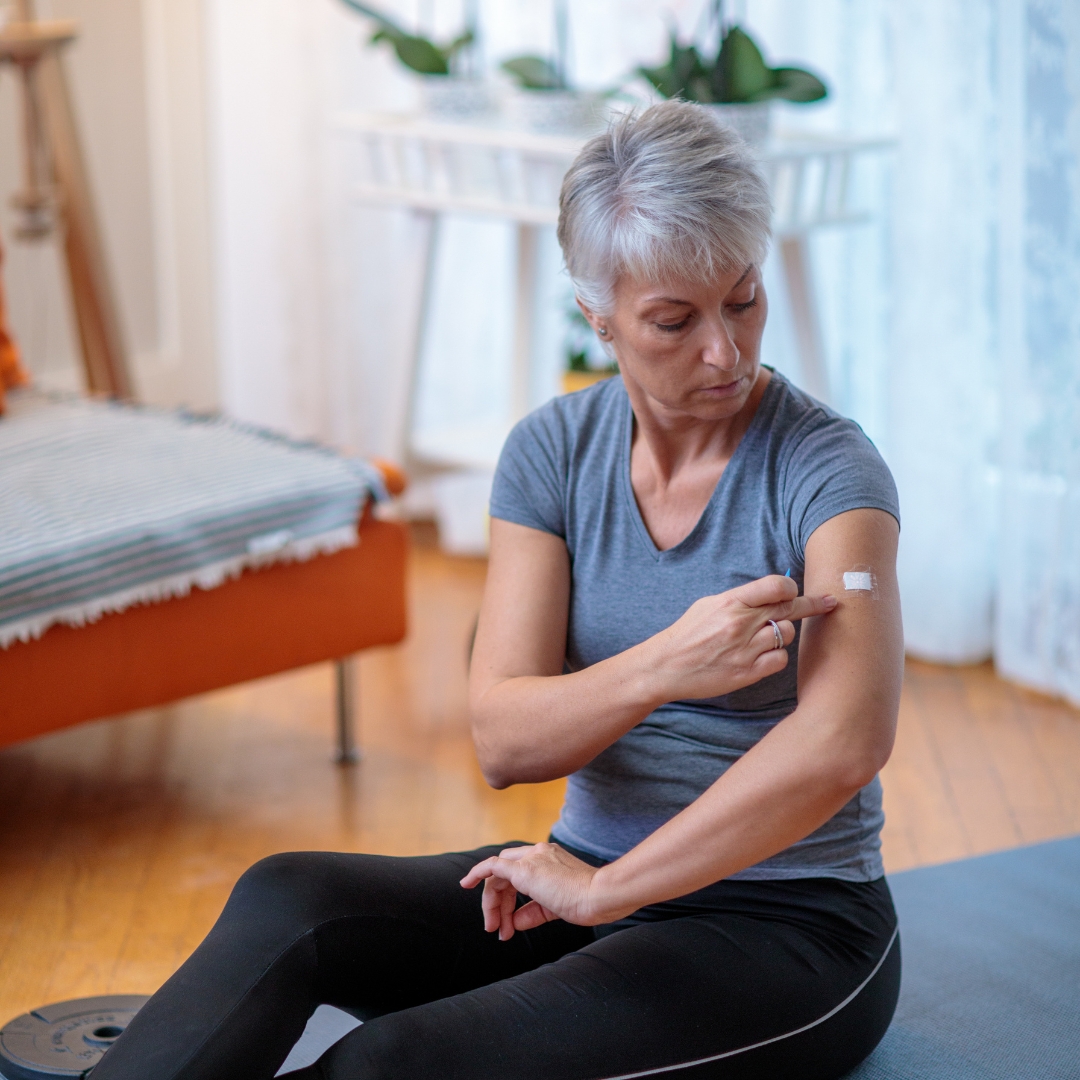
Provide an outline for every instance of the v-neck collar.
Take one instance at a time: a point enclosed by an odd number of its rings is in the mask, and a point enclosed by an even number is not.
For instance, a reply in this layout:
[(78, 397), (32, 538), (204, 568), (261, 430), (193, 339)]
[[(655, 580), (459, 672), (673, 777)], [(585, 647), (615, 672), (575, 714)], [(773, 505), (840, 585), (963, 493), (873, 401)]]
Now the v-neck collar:
[(744, 448), (756, 438), (767, 404), (771, 405), (774, 389), (783, 379), (778, 372), (770, 368), (770, 380), (747, 429), (739, 441), (692, 529), (679, 543), (667, 549), (659, 549), (646, 527), (632, 487), (631, 474), (631, 456), (634, 414), (628, 395), (623, 387), (623, 406), (621, 448), (619, 462), (623, 490), (630, 516), (640, 540), (651, 557), (658, 562), (670, 557), (676, 557), (692, 544), (703, 529), (707, 528), (721, 489), (732, 470), (745, 454)]

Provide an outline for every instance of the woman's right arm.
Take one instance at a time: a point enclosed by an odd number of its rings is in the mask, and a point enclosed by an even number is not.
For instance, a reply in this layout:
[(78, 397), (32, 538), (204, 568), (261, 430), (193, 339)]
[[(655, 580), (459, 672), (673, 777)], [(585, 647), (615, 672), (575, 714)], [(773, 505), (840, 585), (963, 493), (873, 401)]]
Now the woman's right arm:
[(787, 650), (773, 648), (774, 636), (768, 620), (778, 621), (786, 645), (795, 637), (792, 620), (829, 611), (835, 602), (796, 596), (797, 588), (789, 578), (768, 577), (717, 596), (701, 598), (672, 626), (624, 652), (575, 673), (563, 674), (571, 583), (569, 558), (564, 540), (546, 532), (492, 518), (489, 567), (471, 664), (469, 697), (474, 740), (483, 775), (494, 788), (557, 779), (582, 767), (662, 704), (671, 701), (722, 695), (782, 670), (787, 664)]

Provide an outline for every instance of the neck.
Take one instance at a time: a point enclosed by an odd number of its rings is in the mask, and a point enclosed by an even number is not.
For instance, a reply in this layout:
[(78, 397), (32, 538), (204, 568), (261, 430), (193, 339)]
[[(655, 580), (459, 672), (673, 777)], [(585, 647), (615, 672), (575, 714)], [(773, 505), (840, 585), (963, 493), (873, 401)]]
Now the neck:
[(751, 423), (771, 378), (771, 371), (762, 367), (747, 398), (739, 410), (728, 417), (704, 419), (669, 407), (651, 397), (636, 382), (623, 378), (635, 418), (632, 447), (636, 454), (644, 450), (660, 478), (667, 481), (683, 468), (713, 462), (722, 467), (729, 460)]

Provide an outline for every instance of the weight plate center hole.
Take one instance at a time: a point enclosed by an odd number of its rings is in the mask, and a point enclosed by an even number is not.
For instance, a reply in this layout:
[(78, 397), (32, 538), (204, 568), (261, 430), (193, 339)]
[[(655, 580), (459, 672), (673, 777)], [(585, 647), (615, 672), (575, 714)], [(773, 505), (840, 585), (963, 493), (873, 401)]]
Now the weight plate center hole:
[(89, 1043), (104, 1046), (110, 1046), (123, 1032), (124, 1028), (114, 1025), (105, 1025), (94, 1028), (89, 1035), (85, 1035), (84, 1039)]

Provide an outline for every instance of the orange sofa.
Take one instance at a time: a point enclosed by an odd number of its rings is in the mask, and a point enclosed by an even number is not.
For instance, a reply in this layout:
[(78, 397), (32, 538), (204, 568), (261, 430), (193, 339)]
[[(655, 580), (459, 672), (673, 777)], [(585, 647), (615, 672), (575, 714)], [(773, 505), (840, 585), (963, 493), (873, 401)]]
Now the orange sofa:
[(338, 759), (354, 760), (350, 657), (364, 648), (401, 641), (406, 631), (405, 585), (407, 536), (404, 525), (375, 519), (367, 508), (359, 524), (360, 545), (305, 561), (246, 571), (239, 578), (209, 590), (194, 589), (185, 597), (133, 607), (83, 627), (53, 626), (40, 639), (0, 649), (0, 747), (85, 721), (172, 702), (196, 694), (313, 663), (338, 661)]

